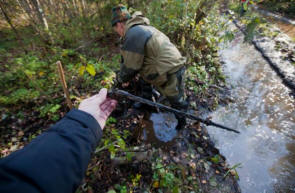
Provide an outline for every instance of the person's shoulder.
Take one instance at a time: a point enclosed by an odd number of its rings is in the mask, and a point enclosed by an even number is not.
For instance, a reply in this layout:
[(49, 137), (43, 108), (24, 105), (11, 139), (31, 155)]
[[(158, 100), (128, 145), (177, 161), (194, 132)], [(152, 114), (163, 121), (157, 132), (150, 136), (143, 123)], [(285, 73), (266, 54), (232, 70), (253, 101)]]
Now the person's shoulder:
[(128, 30), (125, 36), (124, 41), (122, 48), (122, 50), (125, 50), (143, 54), (144, 52), (144, 48), (147, 42), (152, 36), (153, 35), (152, 31), (146, 28), (147, 26), (141, 25), (138, 25), (134, 26)]
[(153, 32), (150, 28), (150, 26), (140, 25), (135, 25), (126, 32), (125, 39), (126, 41), (134, 43), (139, 42), (145, 43), (153, 34)]
[(148, 28), (149, 26), (142, 25), (138, 24), (140, 25), (135, 25), (127, 31), (125, 36), (127, 37), (125, 38), (144, 38), (148, 36), (152, 35), (151, 29), (150, 31)]

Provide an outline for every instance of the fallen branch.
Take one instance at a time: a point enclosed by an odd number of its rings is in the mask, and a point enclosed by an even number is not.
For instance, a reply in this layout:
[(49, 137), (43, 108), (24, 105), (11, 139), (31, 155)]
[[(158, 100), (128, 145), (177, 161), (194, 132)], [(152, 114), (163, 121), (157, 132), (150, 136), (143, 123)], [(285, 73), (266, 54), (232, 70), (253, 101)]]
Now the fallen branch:
[(123, 165), (133, 163), (138, 163), (144, 160), (149, 160), (151, 157), (151, 153), (153, 152), (149, 151), (145, 151), (147, 152), (134, 152), (131, 158), (129, 159), (128, 160), (127, 156), (120, 157), (116, 157), (112, 159), (112, 163), (115, 165)]

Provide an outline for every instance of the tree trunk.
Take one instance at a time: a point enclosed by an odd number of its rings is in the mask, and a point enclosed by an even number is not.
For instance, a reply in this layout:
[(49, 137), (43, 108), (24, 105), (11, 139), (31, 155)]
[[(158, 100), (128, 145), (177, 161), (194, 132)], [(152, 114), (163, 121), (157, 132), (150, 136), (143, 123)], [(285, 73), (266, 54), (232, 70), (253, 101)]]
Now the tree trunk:
[(71, 7), (68, 1), (65, 1), (63, 5), (65, 14), (70, 21), (73, 17), (73, 13), (71, 9)]
[(79, 15), (79, 10), (78, 6), (76, 2), (76, 0), (72, 0), (72, 1), (74, 8), (75, 12), (74, 10), (76, 16)]
[(30, 5), (29, 4), (26, 0), (17, 0), (18, 3), (21, 8), (27, 16), (31, 24), (37, 33), (43, 38), (42, 34), (41, 36), (41, 31), (38, 26), (38, 23), (35, 21), (33, 12)]
[(82, 11), (83, 17), (87, 17), (87, 13), (85, 1), (83, 0), (81, 0), (82, 6)]
[(17, 30), (12, 23), (11, 19), (10, 18), (6, 12), (5, 8), (4, 7), (3, 0), (1, 0), (0, 3), (0, 8), (6, 20), (16, 35), (17, 39), (21, 39), (20, 38), (19, 34)]
[(38, 18), (40, 22), (44, 27), (45, 30), (48, 31), (49, 31), (48, 23), (44, 13), (41, 5), (39, 0), (31, 0), (31, 1), (33, 4), (35, 8), (35, 10), (37, 14)]

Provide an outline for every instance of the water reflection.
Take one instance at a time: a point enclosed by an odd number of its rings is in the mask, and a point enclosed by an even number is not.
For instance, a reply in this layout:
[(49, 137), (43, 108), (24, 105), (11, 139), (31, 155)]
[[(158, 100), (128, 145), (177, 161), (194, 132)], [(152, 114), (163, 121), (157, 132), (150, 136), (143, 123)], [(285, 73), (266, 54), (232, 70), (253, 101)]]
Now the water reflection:
[(167, 147), (173, 144), (178, 132), (177, 133), (176, 127), (178, 122), (173, 113), (165, 112), (166, 113), (162, 112), (158, 113), (153, 113), (149, 115), (147, 115), (146, 119), (143, 120), (144, 126), (143, 130), (143, 134), (144, 138), (147, 142), (152, 143), (157, 146), (167, 146)]
[(262, 58), (259, 53), (255, 51), (253, 47), (247, 44), (243, 44), (243, 37), (240, 36), (228, 47), (219, 52), (224, 62), (224, 72), (228, 76), (227, 81), (232, 86), (233, 96), (236, 102), (224, 107), (222, 107), (212, 114), (213, 120), (236, 128), (242, 132), (239, 136), (228, 132), (221, 131), (209, 126), (209, 132), (222, 152), (227, 158), (230, 164), (242, 163), (243, 167), (238, 169), (240, 177), (240, 183), (242, 191), (246, 193), (279, 192), (295, 192), (295, 145), (294, 141), (295, 135), (295, 123), (294, 119), (295, 115), (295, 100), (289, 96), (289, 91), (281, 82), (281, 81)]

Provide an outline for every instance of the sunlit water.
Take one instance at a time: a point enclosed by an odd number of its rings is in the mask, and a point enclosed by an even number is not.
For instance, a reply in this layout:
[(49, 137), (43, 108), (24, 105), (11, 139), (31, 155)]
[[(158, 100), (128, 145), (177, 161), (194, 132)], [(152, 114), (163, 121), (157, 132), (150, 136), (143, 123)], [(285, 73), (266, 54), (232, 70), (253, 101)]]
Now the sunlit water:
[(280, 192), (284, 193), (295, 192), (295, 106), (295, 100), (289, 96), (289, 90), (282, 83), (280, 79), (255, 49), (251, 45), (243, 43), (243, 37), (240, 35), (227, 47), (220, 50), (220, 55), (224, 63), (224, 71), (227, 76), (227, 82), (232, 88), (232, 97), (236, 101), (225, 107), (221, 107), (212, 114), (213, 121), (219, 122), (241, 131), (240, 135), (222, 130), (212, 127), (208, 127), (209, 132), (222, 154), (226, 157), (229, 164), (234, 165), (238, 163), (242, 163), (242, 167), (237, 169), (240, 177), (240, 185), (243, 193), (265, 193)]

